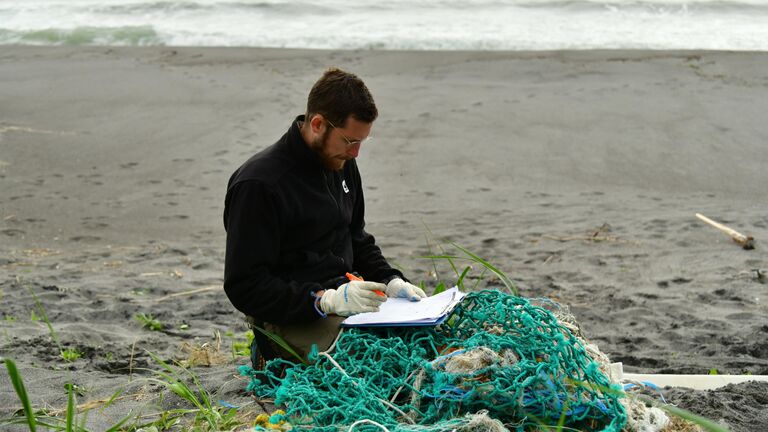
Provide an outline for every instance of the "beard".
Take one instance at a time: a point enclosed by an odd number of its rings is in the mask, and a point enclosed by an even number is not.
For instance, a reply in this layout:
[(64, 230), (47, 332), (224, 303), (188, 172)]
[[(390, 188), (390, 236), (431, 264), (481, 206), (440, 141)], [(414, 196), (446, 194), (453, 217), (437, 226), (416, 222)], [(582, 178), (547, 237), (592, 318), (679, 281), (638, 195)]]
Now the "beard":
[(328, 140), (331, 130), (329, 127), (322, 136), (318, 137), (311, 143), (310, 147), (319, 157), (323, 166), (327, 169), (333, 171), (338, 171), (342, 170), (347, 160), (329, 155), (327, 150), (328, 144)]

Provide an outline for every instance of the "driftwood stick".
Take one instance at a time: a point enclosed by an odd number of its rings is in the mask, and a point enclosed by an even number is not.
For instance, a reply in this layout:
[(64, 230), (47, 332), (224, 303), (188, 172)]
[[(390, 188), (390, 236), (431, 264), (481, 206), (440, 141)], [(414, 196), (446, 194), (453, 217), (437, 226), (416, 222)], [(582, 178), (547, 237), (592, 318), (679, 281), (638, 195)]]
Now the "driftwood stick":
[(712, 220), (703, 215), (699, 213), (696, 213), (696, 217), (708, 224), (729, 235), (736, 243), (740, 245), (745, 249), (749, 250), (754, 248), (754, 238), (751, 236), (747, 236), (736, 231), (722, 224)]
[(222, 289), (222, 285), (213, 285), (191, 290), (167, 295), (158, 299), (154, 300), (154, 301), (158, 302), (181, 296), (191, 295), (209, 291), (213, 291)]

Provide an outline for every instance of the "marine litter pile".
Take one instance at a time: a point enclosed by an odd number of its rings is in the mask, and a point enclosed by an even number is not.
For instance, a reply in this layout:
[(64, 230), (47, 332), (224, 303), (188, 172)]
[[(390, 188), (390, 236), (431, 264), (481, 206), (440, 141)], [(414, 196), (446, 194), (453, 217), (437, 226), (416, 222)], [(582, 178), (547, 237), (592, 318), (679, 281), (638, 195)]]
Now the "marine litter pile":
[[(446, 322), (436, 327), (357, 328), (344, 330), (332, 351), (312, 354), (308, 365), (295, 365), (283, 360), (270, 361), (265, 371), (256, 371), (244, 365), (241, 372), (253, 378), (248, 387), (258, 398), (275, 400), (277, 406), (286, 408), (284, 413), (273, 415), (270, 422), (285, 430), (426, 431), (458, 430), (513, 431), (546, 430), (543, 425), (564, 426), (563, 430), (600, 431), (640, 430), (641, 426), (627, 416), (649, 416), (644, 406), (628, 403), (621, 386), (607, 377), (607, 359), (578, 335), (578, 329), (556, 303), (546, 300), (531, 300), (495, 291), (468, 293)], [(659, 430), (668, 421), (665, 417), (655, 425), (646, 421), (643, 430)], [(283, 378), (277, 375), (287, 366)]]

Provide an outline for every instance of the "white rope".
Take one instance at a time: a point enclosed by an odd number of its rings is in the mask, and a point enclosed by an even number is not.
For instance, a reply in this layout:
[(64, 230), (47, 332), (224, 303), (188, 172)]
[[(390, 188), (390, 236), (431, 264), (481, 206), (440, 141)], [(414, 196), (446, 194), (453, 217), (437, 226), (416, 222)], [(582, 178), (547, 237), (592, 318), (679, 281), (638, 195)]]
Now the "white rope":
[(385, 426), (372, 420), (367, 419), (363, 419), (355, 422), (349, 427), (348, 432), (351, 432), (354, 428), (356, 426), (360, 424), (371, 424), (376, 426), (380, 428), (384, 431), (387, 432), (391, 432)]
[(335, 348), (335, 347), (343, 332), (344, 328), (340, 327), (335, 339), (334, 340), (327, 350), (321, 352), (318, 354), (326, 354), (332, 352)]
[[(399, 394), (405, 386), (405, 385), (401, 386), (400, 386), (390, 400), (390, 402), (394, 402), (398, 396)], [(406, 383), (410, 381), (410, 380), (414, 375), (420, 371), (420, 369), (415, 369), (407, 376), (404, 382)]]
[(318, 353), (328, 358), (335, 367), (341, 371), (345, 376), (349, 378), (350, 377), (347, 373), (335, 360), (332, 356), (325, 352), (321, 352), (323, 353)]

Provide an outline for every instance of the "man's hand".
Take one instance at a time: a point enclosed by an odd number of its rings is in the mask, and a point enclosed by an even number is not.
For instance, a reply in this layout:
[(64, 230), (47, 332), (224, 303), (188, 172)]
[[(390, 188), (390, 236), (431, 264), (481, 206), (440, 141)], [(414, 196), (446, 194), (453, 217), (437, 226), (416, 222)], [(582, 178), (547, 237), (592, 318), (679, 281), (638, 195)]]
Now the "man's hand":
[(426, 297), (425, 292), (420, 288), (399, 278), (393, 278), (387, 285), (385, 291), (388, 297), (407, 298), (411, 301), (418, 301)]
[(335, 314), (341, 316), (349, 316), (364, 312), (375, 312), (379, 310), (379, 306), (388, 298), (375, 292), (376, 291), (383, 291), (388, 288), (383, 284), (374, 282), (360, 281), (351, 281), (335, 289), (326, 290), (320, 299), (320, 307), (323, 312), (327, 314)]

